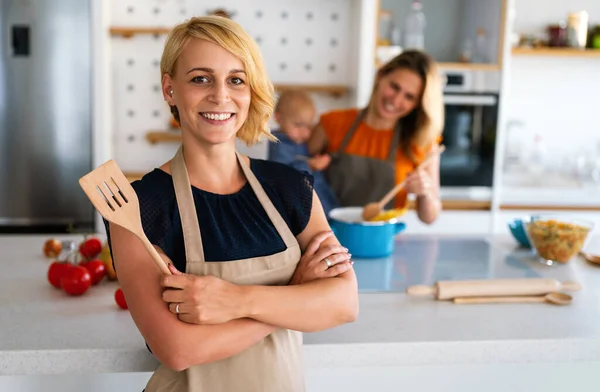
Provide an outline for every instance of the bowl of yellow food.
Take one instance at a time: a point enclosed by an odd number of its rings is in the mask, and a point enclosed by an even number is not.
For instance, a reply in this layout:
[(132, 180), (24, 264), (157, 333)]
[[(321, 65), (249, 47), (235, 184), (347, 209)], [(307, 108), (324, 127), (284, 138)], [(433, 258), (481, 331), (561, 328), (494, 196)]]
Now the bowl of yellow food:
[(407, 211), (403, 209), (388, 210), (384, 211), (374, 218), (368, 221), (362, 221), (362, 207), (340, 207), (330, 211), (329, 216), (329, 222), (331, 228), (342, 245), (347, 248), (354, 258), (376, 258), (387, 257), (393, 252), (395, 243), (395, 237), (407, 227), (399, 218)]
[(562, 264), (567, 263), (576, 256), (584, 246), (589, 234), (594, 229), (594, 224), (586, 220), (557, 215), (543, 215), (534, 217), (525, 223), (527, 235), (532, 246), (541, 262), (548, 265)]

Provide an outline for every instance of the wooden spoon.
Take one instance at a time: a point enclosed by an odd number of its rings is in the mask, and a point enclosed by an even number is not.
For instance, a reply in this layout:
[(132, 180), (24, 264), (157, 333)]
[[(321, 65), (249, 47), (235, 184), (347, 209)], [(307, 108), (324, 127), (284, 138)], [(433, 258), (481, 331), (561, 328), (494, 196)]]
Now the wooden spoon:
[(557, 305), (567, 305), (571, 303), (573, 298), (569, 294), (558, 292), (554, 292), (541, 296), (516, 296), (494, 297), (458, 297), (453, 299), (454, 304), (481, 304), (504, 303), (542, 303), (546, 302)]
[(600, 265), (600, 256), (584, 252), (585, 251), (579, 251), (580, 255), (585, 258), (588, 262), (595, 264)]
[[(362, 218), (364, 221), (368, 221), (374, 218), (381, 213), (385, 205), (391, 201), (393, 197), (405, 187), (406, 180), (404, 180), (389, 191), (380, 201), (367, 204), (363, 209), (362, 214)], [(434, 157), (440, 155), (445, 150), (445, 146), (441, 145), (437, 150), (433, 151), (417, 166), (415, 170), (419, 169), (426, 166)]]

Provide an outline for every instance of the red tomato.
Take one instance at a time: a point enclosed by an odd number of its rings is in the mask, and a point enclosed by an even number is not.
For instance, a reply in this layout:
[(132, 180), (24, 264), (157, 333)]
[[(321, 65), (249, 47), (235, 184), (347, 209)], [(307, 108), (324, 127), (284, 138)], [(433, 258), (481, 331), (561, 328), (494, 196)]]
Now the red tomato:
[(121, 288), (118, 288), (115, 292), (114, 298), (118, 306), (123, 309), (128, 309), (128, 307), (125, 299), (124, 294)]
[(88, 259), (93, 259), (101, 253), (102, 249), (102, 244), (100, 240), (93, 237), (86, 240), (80, 244), (79, 249), (81, 255)]
[(60, 285), (61, 278), (65, 275), (67, 270), (73, 267), (73, 265), (65, 262), (55, 261), (50, 266), (48, 270), (47, 278), (51, 285), (57, 288), (61, 289), (61, 283)]
[(92, 281), (92, 285), (96, 285), (98, 283), (103, 279), (106, 274), (106, 265), (100, 260), (96, 259), (94, 260), (87, 261), (80, 263), (80, 267), (81, 266), (87, 269), (91, 276)]
[(87, 291), (91, 285), (92, 280), (90, 274), (86, 268), (79, 266), (74, 266), (68, 269), (65, 274), (60, 280), (60, 284), (62, 288), (67, 294), (72, 295), (81, 295)]

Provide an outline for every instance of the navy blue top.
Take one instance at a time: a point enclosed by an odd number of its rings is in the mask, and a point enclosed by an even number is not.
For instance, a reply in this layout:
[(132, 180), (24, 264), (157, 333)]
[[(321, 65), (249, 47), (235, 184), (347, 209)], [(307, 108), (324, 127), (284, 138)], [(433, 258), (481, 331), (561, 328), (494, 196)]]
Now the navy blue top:
[[(205, 260), (211, 262), (219, 262), (271, 255), (283, 251), (286, 247), (248, 182), (238, 192), (226, 195), (215, 194), (193, 187), (192, 192), (200, 226)], [(141, 218), (144, 231), (151, 243), (160, 247), (171, 259), (178, 270), (185, 271), (185, 251), (180, 217), (175, 194), (172, 176), (161, 169), (156, 169), (132, 184), (140, 203)], [(250, 159), (250, 167), (272, 202), (295, 236), (301, 233), (308, 223), (312, 208), (313, 178), (310, 174), (298, 171), (279, 163), (255, 159)], [(110, 240), (108, 225), (105, 220), (107, 234)]]
[(295, 168), (300, 171), (305, 171), (309, 173), (312, 171), (305, 159), (299, 159), (299, 157), (309, 157), (308, 146), (306, 143), (299, 144), (290, 139), (286, 134), (278, 130), (275, 130), (271, 132), (273, 136), (277, 137), (278, 141), (269, 143), (268, 159), (273, 161), (282, 163)]

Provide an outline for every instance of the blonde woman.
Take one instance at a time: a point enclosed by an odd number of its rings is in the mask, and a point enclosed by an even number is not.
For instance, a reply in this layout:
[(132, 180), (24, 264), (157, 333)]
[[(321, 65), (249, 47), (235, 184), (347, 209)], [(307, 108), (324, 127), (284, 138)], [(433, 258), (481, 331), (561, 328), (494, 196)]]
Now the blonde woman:
[[(407, 204), (407, 194), (416, 195), (418, 217), (424, 222), (431, 223), (436, 220), (441, 210), (440, 195), (439, 158), (433, 159), (427, 167), (414, 170), (428, 152), (436, 148), (440, 141), (444, 122), (442, 79), (439, 68), (430, 56), (420, 51), (405, 51), (381, 67), (377, 74), (368, 106), (363, 110), (353, 109), (333, 111), (323, 114), (309, 141), (309, 152), (314, 155), (326, 152), (334, 156), (325, 173), (330, 184), (343, 205), (362, 205), (378, 200), (396, 184), (406, 180), (405, 189), (399, 193), (391, 207), (405, 208)], [(328, 163), (327, 154), (320, 156)]]
[(134, 184), (140, 203), (145, 232), (167, 261), (173, 275), (162, 276), (138, 240), (126, 230), (111, 224), (109, 231), (116, 269), (133, 319), (152, 352), (161, 363), (146, 387), (146, 392), (165, 391), (273, 391), (304, 391), (301, 333), (322, 330), (355, 320), (358, 312), (357, 284), (349, 255), (332, 234), (309, 176), (279, 163), (251, 159), (236, 153), (235, 137), (251, 145), (263, 137), (270, 137), (267, 122), (273, 111), (274, 95), (258, 47), (238, 24), (221, 16), (196, 17), (176, 27), (167, 38), (161, 62), (163, 96), (181, 126), (183, 142), (175, 157)]

